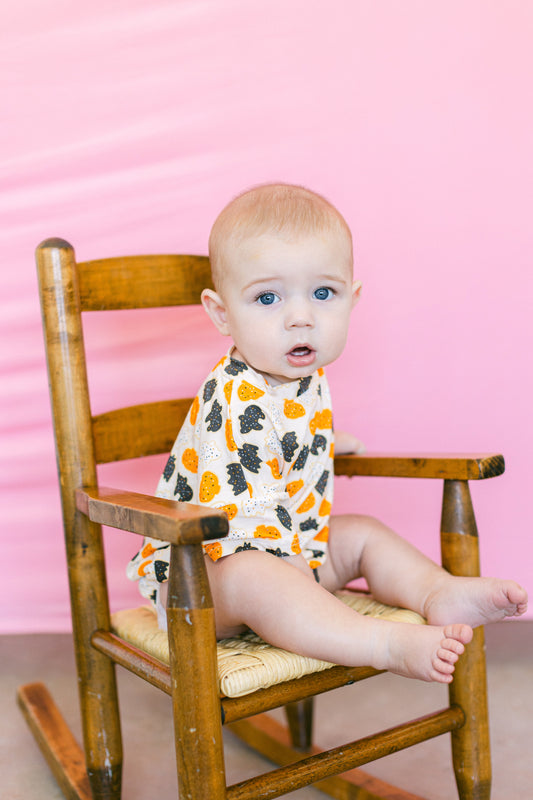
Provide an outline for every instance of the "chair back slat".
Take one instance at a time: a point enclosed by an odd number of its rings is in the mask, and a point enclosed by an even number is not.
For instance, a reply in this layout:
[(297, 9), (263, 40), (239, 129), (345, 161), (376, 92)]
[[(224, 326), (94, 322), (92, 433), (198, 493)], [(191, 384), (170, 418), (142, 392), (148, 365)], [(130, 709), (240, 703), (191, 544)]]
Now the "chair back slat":
[[(82, 311), (149, 308), (199, 304), (202, 288), (212, 286), (209, 261), (206, 256), (184, 255), (160, 255), (132, 256), (77, 262), (72, 246), (64, 240), (51, 239), (42, 243), (37, 250), (49, 366), (50, 384), (53, 398), (59, 397), (53, 408), (61, 465), (63, 494), (66, 501), (72, 503), (73, 491), (83, 484), (96, 484), (96, 465), (169, 452), (184, 421), (192, 401), (188, 398), (147, 403), (91, 415), (83, 338)], [(81, 481), (79, 471), (65, 482), (64, 476), (66, 467), (71, 461), (84, 464)], [(72, 410), (72, 419), (65, 417), (64, 406)], [(62, 433), (68, 421), (69, 437)], [(59, 384), (59, 376), (63, 376), (64, 384)]]
[(212, 287), (209, 259), (205, 256), (183, 255), (150, 255), (121, 257), (77, 263), (78, 281), (81, 311), (129, 309), (199, 304), (202, 288)]
[(186, 418), (192, 399), (176, 399), (167, 401), (155, 402), (119, 409), (93, 417), (93, 431), (96, 460), (99, 464), (170, 452), (177, 434)]

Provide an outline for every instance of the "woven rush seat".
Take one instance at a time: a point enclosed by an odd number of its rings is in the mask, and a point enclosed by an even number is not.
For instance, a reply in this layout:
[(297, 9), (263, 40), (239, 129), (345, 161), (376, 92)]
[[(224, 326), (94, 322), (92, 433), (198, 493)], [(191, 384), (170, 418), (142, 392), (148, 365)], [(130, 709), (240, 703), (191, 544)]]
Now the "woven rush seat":
[[(330, 668), (335, 665), (328, 662), (298, 655), (270, 645), (253, 633), (246, 633), (238, 637), (217, 641), (217, 655), (220, 695), (228, 697), (239, 697), (276, 684)], [(138, 608), (123, 610), (114, 613), (111, 618), (113, 632), (131, 644), (165, 663), (169, 664), (169, 647), (167, 633), (158, 628), (156, 613), (151, 606), (142, 606)], [(423, 617), (413, 611), (389, 606), (376, 602), (370, 594), (342, 590), (335, 596), (360, 614), (388, 620), (416, 624), (425, 624)]]

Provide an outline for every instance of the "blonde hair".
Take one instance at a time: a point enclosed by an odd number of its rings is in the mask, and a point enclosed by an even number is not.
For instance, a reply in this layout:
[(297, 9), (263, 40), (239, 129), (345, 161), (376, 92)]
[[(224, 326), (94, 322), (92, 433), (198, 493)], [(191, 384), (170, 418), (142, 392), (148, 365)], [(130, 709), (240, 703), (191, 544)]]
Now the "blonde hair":
[(353, 261), (351, 232), (346, 222), (338, 210), (324, 197), (301, 186), (286, 184), (264, 184), (252, 188), (234, 198), (221, 212), (214, 222), (209, 239), (209, 252), (213, 281), (216, 287), (220, 288), (225, 271), (229, 265), (228, 252), (246, 239), (270, 233), (288, 236), (333, 232), (345, 237), (349, 245), (351, 259)]

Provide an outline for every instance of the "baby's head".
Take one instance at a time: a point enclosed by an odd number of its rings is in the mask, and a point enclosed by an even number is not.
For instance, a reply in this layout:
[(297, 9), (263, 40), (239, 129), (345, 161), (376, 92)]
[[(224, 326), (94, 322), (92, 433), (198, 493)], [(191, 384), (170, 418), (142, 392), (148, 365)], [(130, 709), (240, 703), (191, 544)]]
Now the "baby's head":
[(253, 188), (239, 195), (226, 205), (213, 224), (209, 239), (209, 254), (214, 285), (219, 291), (226, 279), (231, 277), (236, 252), (245, 241), (268, 235), (278, 236), (287, 240), (293, 240), (304, 236), (326, 234), (343, 242), (350, 268), (353, 269), (353, 252), (351, 232), (345, 220), (335, 207), (322, 196), (298, 185), (282, 184), (265, 184)]
[(360, 283), (353, 283), (353, 256), (350, 230), (342, 216), (325, 198), (299, 186), (275, 184), (256, 187), (242, 194), (225, 207), (214, 223), (209, 242), (209, 250), (215, 291), (207, 289), (201, 294), (204, 307), (219, 331), (233, 338), (235, 345), (233, 355), (264, 375), (273, 385), (305, 377), (337, 358), (345, 345), (351, 311), (360, 294)]

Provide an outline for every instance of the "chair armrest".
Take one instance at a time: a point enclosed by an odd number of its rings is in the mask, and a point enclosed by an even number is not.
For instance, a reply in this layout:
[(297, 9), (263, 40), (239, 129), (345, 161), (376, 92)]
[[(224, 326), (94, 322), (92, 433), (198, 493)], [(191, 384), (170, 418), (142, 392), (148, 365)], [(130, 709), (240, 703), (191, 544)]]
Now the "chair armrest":
[(76, 505), (79, 511), (86, 515), (91, 521), (177, 545), (199, 543), (208, 539), (225, 537), (228, 532), (228, 519), (224, 512), (195, 505), (122, 490), (100, 487), (85, 487), (76, 491)]
[(435, 478), (453, 480), (478, 480), (495, 477), (502, 474), (505, 468), (504, 457), (498, 454), (408, 454), (366, 453), (362, 455), (340, 455), (335, 457), (335, 474), (349, 476), (371, 476), (421, 478)]

